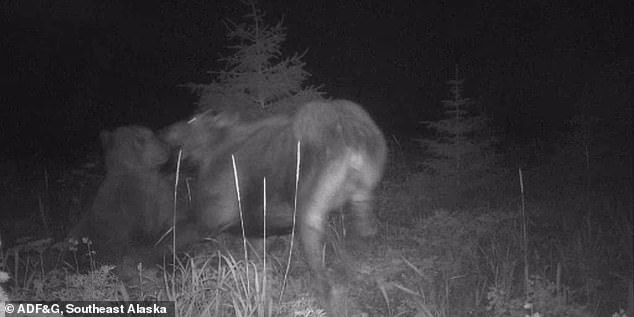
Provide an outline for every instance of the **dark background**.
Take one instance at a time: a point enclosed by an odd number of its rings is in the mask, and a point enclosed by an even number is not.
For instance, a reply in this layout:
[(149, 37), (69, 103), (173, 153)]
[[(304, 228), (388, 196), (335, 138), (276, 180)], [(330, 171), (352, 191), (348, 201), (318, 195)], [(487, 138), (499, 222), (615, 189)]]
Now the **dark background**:
[[(266, 21), (270, 24), (283, 20), (288, 32), (284, 48), (288, 55), (309, 49), (304, 59), (313, 84), (324, 84), (329, 96), (354, 100), (367, 107), (387, 134), (407, 139), (425, 134), (419, 121), (438, 119), (442, 101), (448, 94), (445, 82), (453, 77), (456, 63), (465, 79), (466, 96), (475, 100), (492, 119), (494, 126), (506, 142), (547, 142), (569, 127), (568, 121), (576, 114), (585, 113), (601, 117), (617, 129), (623, 120), (631, 120), (631, 92), (624, 83), (631, 83), (631, 51), (626, 48), (632, 41), (632, 1), (493, 1), (266, 1), (261, 7), (267, 14)], [(24, 158), (75, 156), (98, 147), (97, 136), (101, 129), (128, 124), (142, 124), (157, 128), (192, 114), (196, 97), (177, 85), (189, 82), (206, 83), (210, 81), (207, 71), (218, 69), (217, 58), (232, 53), (227, 50), (225, 19), (240, 21), (250, 9), (236, 1), (106, 1), (77, 0), (55, 1), (16, 1), (1, 3), (1, 69), (5, 79), (0, 93), (2, 112), (0, 131), (5, 156)]]

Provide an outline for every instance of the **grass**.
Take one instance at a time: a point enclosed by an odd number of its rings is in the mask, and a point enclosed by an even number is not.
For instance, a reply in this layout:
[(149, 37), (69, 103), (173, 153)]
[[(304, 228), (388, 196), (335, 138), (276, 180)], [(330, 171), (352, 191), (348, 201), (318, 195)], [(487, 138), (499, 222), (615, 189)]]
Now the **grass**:
[[(496, 180), (495, 185), (509, 190), (495, 206), (473, 200), (457, 209), (439, 209), (434, 190), (437, 180), (419, 172), (396, 175), (389, 171), (380, 191), (377, 203), (378, 216), (381, 220), (380, 233), (369, 252), (355, 253), (354, 249), (343, 253), (345, 237), (340, 218), (334, 217), (326, 248), (326, 260), (334, 267), (346, 267), (339, 280), (346, 280), (349, 316), (483, 316), (545, 316), (628, 315), (632, 276), (631, 203), (631, 184), (606, 185), (609, 179), (593, 182), (609, 190), (594, 190), (589, 194), (584, 174), (576, 175), (580, 182), (567, 170), (552, 168), (523, 170), (524, 197), (519, 187), (517, 171), (507, 174), (504, 184)], [(123, 289), (111, 268), (95, 262), (88, 241), (77, 241), (76, 250), (66, 250), (69, 262), (58, 261), (61, 248), (50, 239), (11, 240), (0, 245), (0, 271), (9, 273), (11, 280), (0, 281), (11, 299), (129, 299), (176, 300), (179, 316), (325, 316), (324, 311), (312, 295), (308, 268), (295, 256), (289, 256), (288, 251), (271, 250), (258, 256), (244, 255), (245, 238), (235, 248), (231, 244), (232, 238), (222, 236), (211, 250), (177, 258), (175, 266), (165, 265), (161, 268), (137, 267), (140, 289)], [(23, 195), (19, 188), (11, 188), (2, 198), (3, 202), (33, 197), (33, 218), (40, 224), (43, 214), (64, 206), (38, 206), (38, 195)], [(49, 181), (50, 204), (54, 204), (59, 196), (78, 191), (57, 192), (54, 181)], [(50, 221), (50, 230), (55, 232), (55, 221)], [(526, 227), (526, 239), (522, 233), (523, 223)], [(147, 275), (154, 275), (150, 284)]]

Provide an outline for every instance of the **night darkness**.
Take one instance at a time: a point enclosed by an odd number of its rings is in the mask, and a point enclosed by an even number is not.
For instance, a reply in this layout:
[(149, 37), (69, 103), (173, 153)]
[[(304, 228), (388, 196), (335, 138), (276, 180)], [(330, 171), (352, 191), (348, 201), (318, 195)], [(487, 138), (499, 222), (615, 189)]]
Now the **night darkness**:
[[(420, 122), (442, 117), (442, 100), (449, 98), (447, 81), (452, 79), (457, 65), (465, 82), (465, 93), (490, 119), (497, 138), (496, 150), (503, 157), (501, 165), (516, 171), (528, 162), (513, 160), (515, 150), (539, 148), (543, 155), (554, 157), (572, 131), (571, 119), (582, 114), (596, 119), (597, 143), (627, 169), (609, 172), (631, 189), (631, 147), (634, 34), (633, 1), (485, 1), (282, 1), (276, 0), (261, 2), (267, 24), (283, 20), (287, 37), (282, 48), (285, 55), (304, 52), (305, 70), (312, 75), (308, 84), (322, 85), (328, 97), (350, 99), (364, 106), (388, 138), (403, 147), (405, 165), (420, 172), (417, 155), (421, 155), (416, 139), (433, 135)], [(218, 57), (229, 55), (226, 38), (226, 20), (241, 21), (248, 8), (237, 1), (180, 1), (12, 0), (0, 4), (0, 61), (4, 79), (0, 89), (0, 163), (30, 169), (36, 165), (76, 167), (89, 155), (100, 155), (99, 132), (120, 126), (138, 124), (157, 130), (194, 114), (198, 98), (181, 84), (210, 82), (209, 71), (219, 69)], [(0, 208), (22, 208), (9, 197)], [(37, 209), (37, 200), (24, 202), (26, 209)], [(631, 208), (631, 193), (620, 203)], [(623, 192), (621, 185), (605, 185), (603, 189), (617, 187)], [(613, 313), (616, 306), (601, 308)], [(545, 230), (567, 230), (565, 226)], [(17, 175), (6, 167), (7, 175)], [(533, 167), (545, 163), (533, 161)], [(603, 218), (598, 223), (610, 222)]]
[[(545, 138), (564, 128), (580, 104), (579, 98), (592, 87), (610, 86), (612, 80), (625, 81), (631, 74), (630, 52), (625, 48), (631, 37), (631, 18), (626, 13), (631, 6), (630, 2), (522, 2), (471, 1), (467, 4), (442, 0), (425, 6), (406, 1), (388, 5), (378, 1), (333, 1), (287, 4), (282, 1), (269, 1), (264, 8), (271, 23), (283, 18), (288, 30), (284, 49), (291, 53), (309, 50), (305, 60), (314, 84), (323, 84), (330, 96), (356, 100), (369, 109), (387, 133), (412, 138), (421, 133), (419, 121), (436, 119), (441, 101), (447, 94), (445, 82), (453, 76), (454, 66), (458, 63), (467, 81), (467, 95), (481, 103), (505, 137), (515, 141)], [(125, 2), (68, 1), (63, 4), (29, 1), (4, 5), (2, 47), (5, 77), (2, 134), (4, 147), (21, 158), (35, 153), (61, 155), (95, 142), (99, 129), (139, 122), (155, 128), (191, 114), (195, 100), (187, 90), (177, 85), (189, 82), (209, 82), (206, 72), (218, 67), (216, 61), (226, 50), (224, 19), (240, 20), (245, 10), (232, 1), (166, 2)], [(623, 96), (608, 96), (613, 99), (592, 103), (598, 113), (622, 112), (613, 108), (623, 104)]]

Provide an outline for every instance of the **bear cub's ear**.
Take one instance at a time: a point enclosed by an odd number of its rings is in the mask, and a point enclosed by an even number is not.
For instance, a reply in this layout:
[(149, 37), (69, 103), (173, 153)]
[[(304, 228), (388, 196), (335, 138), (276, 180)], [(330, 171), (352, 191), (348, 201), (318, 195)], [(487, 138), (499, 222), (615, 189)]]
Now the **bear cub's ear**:
[(107, 130), (102, 130), (99, 136), (103, 149), (108, 149), (111, 142), (112, 136), (112, 132), (111, 132)]

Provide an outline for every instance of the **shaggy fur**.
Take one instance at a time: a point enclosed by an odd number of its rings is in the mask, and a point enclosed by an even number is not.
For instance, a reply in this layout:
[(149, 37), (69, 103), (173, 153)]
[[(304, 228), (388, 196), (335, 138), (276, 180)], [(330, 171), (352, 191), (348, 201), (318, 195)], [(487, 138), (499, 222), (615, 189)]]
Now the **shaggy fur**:
[(139, 260), (143, 252), (151, 253), (153, 245), (164, 232), (169, 229), (172, 221), (172, 192), (167, 177), (160, 173), (161, 165), (165, 163), (169, 157), (168, 147), (148, 128), (137, 126), (118, 127), (113, 132), (103, 131), (100, 136), (105, 154), (106, 176), (99, 188), (91, 208), (67, 237), (77, 239), (87, 237), (92, 241), (97, 258), (103, 261), (119, 263), (127, 255)]
[(382, 133), (368, 114), (357, 104), (343, 100), (311, 102), (301, 106), (293, 116), (277, 116), (251, 123), (240, 122), (236, 116), (222, 114), (215, 116), (204, 112), (188, 122), (179, 122), (168, 128), (163, 136), (169, 145), (182, 147), (184, 155), (199, 168), (194, 198), (199, 235), (215, 235), (224, 231), (240, 232), (240, 219), (231, 158), (235, 156), (246, 235), (262, 237), (263, 233), (263, 179), (266, 178), (267, 208), (267, 234), (288, 234), (292, 228), (296, 176), (297, 144), (301, 140), (301, 157), (299, 181), (297, 193), (297, 228), (309, 266), (323, 284), (320, 291), (328, 294), (329, 288), (321, 258), (321, 251), (327, 218), (330, 212), (346, 205), (350, 206), (354, 231), (361, 236), (371, 236), (377, 231), (372, 210), (374, 191), (382, 176), (387, 154), (386, 144)]

